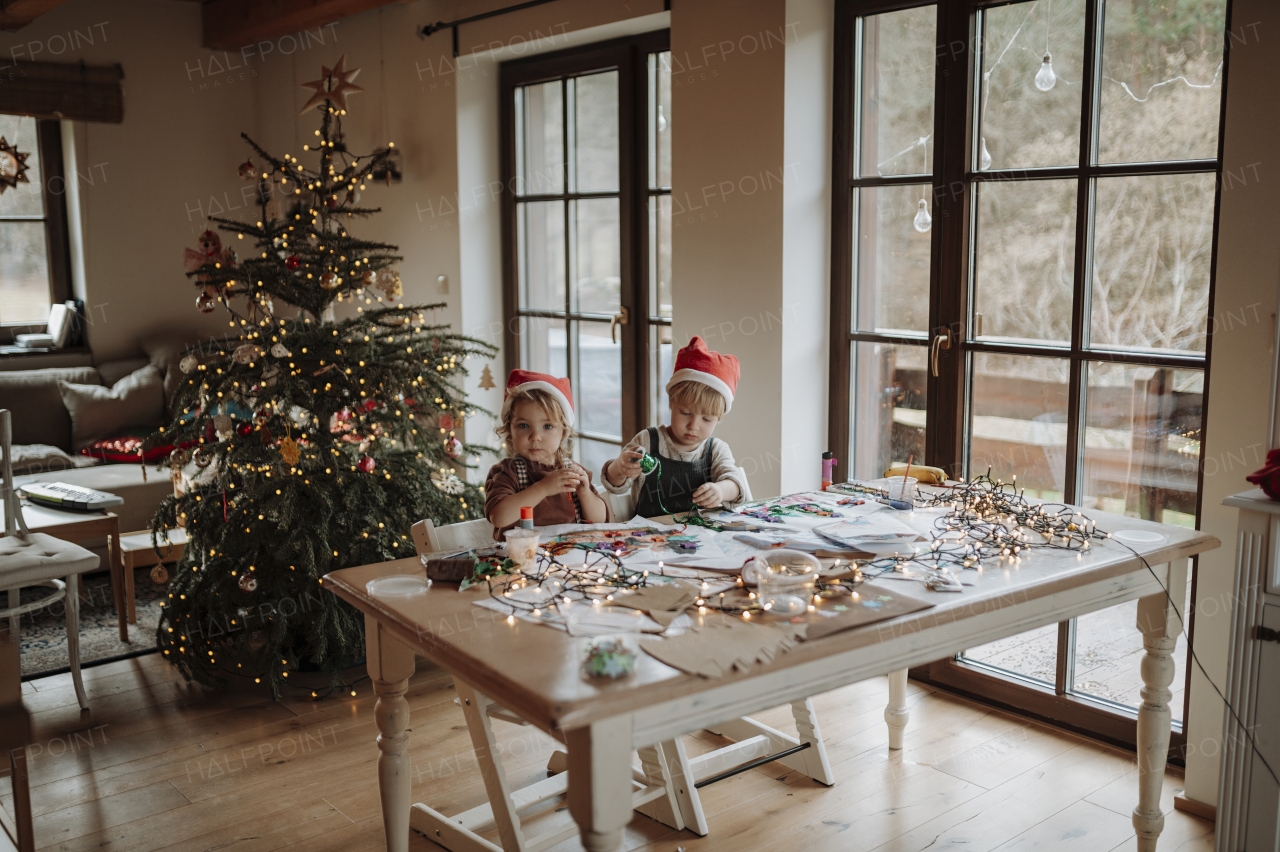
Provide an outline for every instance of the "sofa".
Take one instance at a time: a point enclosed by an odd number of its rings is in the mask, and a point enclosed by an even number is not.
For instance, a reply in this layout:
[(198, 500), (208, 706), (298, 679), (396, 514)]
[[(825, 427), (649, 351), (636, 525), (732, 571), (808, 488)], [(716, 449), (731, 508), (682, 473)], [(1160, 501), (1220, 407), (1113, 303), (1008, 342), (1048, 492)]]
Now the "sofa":
[[(153, 372), (160, 376), (161, 410), (155, 410), (154, 399), (143, 422), (129, 424), (133, 433), (140, 433), (167, 422), (169, 403), (182, 376), (176, 364), (187, 347), (183, 342), (167, 340), (144, 342), (147, 357), (104, 362), (95, 366), (55, 367), (32, 370), (0, 369), (0, 407), (12, 411), (15, 488), (38, 481), (63, 482), (119, 495), (125, 503), (111, 510), (119, 516), (121, 533), (147, 530), (160, 501), (173, 490), (167, 473), (139, 463), (107, 463), (79, 452), (91, 438), (110, 437), (93, 435), (89, 413), (72, 398), (72, 410), (67, 405), (67, 391), (78, 391), (81, 398), (97, 395), (107, 400), (102, 406), (111, 407), (110, 393), (141, 376), (155, 383)], [(84, 542), (91, 549), (105, 556), (105, 542)], [(130, 420), (129, 411), (115, 417)], [(73, 419), (73, 408), (80, 417)]]

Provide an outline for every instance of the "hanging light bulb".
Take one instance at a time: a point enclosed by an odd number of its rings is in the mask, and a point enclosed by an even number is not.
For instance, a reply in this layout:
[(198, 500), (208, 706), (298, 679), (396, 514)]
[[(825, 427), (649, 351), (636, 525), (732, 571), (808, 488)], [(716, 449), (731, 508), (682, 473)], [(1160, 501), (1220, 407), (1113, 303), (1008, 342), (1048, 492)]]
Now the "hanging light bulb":
[(664, 114), (663, 107), (659, 104), (658, 109), (657, 125), (659, 132), (665, 132), (667, 128), (668, 124), (667, 120)]
[(1042, 65), (1037, 73), (1035, 77), (1035, 86), (1041, 91), (1048, 91), (1052, 89), (1056, 83), (1056, 76), (1053, 70), (1051, 62), (1051, 53), (1045, 52)]
[(929, 211), (927, 201), (921, 198), (918, 205), (918, 210), (913, 220), (914, 229), (921, 233), (927, 233), (931, 228), (932, 219)]
[(980, 170), (988, 170), (992, 164), (992, 158), (987, 147), (985, 137), (981, 137), (980, 154)]

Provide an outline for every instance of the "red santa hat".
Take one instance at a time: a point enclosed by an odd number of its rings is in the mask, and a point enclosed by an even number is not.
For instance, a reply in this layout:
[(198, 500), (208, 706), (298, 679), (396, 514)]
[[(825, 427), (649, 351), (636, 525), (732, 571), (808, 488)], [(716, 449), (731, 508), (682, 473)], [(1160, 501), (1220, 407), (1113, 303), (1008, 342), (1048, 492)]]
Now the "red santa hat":
[(574, 411), (572, 403), (572, 392), (569, 378), (559, 378), (543, 373), (528, 370), (516, 369), (510, 373), (505, 390), (501, 414), (505, 418), (511, 406), (514, 395), (522, 391), (541, 390), (553, 397), (559, 404), (569, 427), (574, 425)]
[(726, 414), (731, 408), (740, 374), (739, 360), (734, 356), (721, 354), (708, 349), (704, 340), (699, 336), (694, 336), (687, 346), (679, 350), (675, 361), (673, 374), (666, 387), (669, 393), (674, 384), (687, 381), (700, 382), (718, 391), (725, 399)]

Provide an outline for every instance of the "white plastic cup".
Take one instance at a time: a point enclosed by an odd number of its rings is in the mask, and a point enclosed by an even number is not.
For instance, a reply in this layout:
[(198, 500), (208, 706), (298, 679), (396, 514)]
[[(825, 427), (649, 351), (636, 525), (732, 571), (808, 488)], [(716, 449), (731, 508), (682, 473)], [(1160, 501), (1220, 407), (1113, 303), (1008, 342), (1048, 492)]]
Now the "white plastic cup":
[(507, 530), (504, 534), (507, 547), (507, 554), (520, 570), (533, 567), (535, 561), (539, 539), (539, 531), (520, 528)]
[(885, 478), (885, 483), (888, 499), (910, 502), (913, 501), (916, 493), (917, 478), (898, 475)]

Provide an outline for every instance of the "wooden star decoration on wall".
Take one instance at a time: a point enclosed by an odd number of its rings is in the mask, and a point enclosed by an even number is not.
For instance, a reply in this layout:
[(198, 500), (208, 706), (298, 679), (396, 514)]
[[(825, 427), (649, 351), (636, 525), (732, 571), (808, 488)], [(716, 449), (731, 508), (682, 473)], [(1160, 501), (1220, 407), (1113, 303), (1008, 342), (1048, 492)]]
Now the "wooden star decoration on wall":
[(345, 69), (345, 53), (332, 68), (322, 65), (322, 75), (320, 79), (302, 84), (303, 88), (312, 89), (314, 93), (301, 109), (300, 114), (304, 114), (315, 106), (322, 105), (326, 100), (331, 102), (336, 109), (346, 112), (348, 95), (363, 91), (362, 87), (357, 86), (352, 82), (362, 69), (356, 68), (349, 70)]
[(10, 145), (4, 137), (0, 135), (0, 195), (8, 188), (16, 188), (18, 183), (29, 183), (26, 172), (29, 168), (25, 162), (29, 154), (18, 151), (14, 146)]

